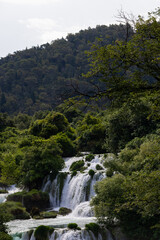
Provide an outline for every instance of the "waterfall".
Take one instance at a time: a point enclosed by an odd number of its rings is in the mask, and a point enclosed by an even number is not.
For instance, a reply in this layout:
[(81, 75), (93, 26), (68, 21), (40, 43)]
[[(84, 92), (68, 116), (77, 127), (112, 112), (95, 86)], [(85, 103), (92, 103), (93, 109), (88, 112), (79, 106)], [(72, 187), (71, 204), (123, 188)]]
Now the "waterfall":
[(14, 185), (12, 185), (9, 187), (5, 189), (9, 192), (8, 193), (0, 194), (0, 203), (1, 203), (5, 202), (8, 195), (19, 191), (21, 190)]
[[(52, 209), (56, 209), (61, 207), (65, 207), (70, 209), (74, 212), (76, 217), (79, 213), (79, 216), (93, 216), (93, 212), (89, 206), (89, 202), (95, 194), (94, 190), (94, 186), (96, 182), (102, 180), (105, 176), (104, 170), (96, 170), (96, 165), (98, 164), (103, 167), (101, 162), (102, 160), (102, 156), (95, 156), (91, 162), (85, 162), (84, 169), (83, 173), (79, 172), (73, 178), (69, 170), (72, 163), (81, 160), (85, 160), (85, 156), (83, 157), (74, 157), (65, 159), (65, 168), (61, 171), (53, 182), (48, 178), (42, 189), (44, 191), (49, 191), (50, 202)], [(93, 177), (88, 174), (88, 171), (91, 169), (95, 171), (95, 173)], [(86, 209), (86, 214), (85, 212)]]
[[(103, 230), (103, 235), (102, 233), (98, 233), (96, 237), (95, 235), (92, 231), (83, 229), (81, 230), (76, 230), (60, 229), (56, 229), (49, 238), (49, 240), (113, 240), (113, 239), (110, 234), (108, 230), (107, 229)], [(33, 233), (30, 240), (35, 240), (34, 233)], [(22, 240), (26, 240), (28, 238), (23, 238), (22, 236)]]

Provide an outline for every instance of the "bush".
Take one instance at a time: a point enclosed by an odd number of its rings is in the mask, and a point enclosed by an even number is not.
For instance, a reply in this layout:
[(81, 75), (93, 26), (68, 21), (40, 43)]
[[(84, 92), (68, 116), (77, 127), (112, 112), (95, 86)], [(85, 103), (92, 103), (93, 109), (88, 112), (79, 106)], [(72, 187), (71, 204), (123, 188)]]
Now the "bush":
[(103, 167), (98, 164), (96, 166), (96, 170), (103, 170)]
[(93, 178), (93, 177), (95, 173), (95, 171), (91, 169), (90, 169), (88, 173), (92, 178)]
[(79, 226), (75, 223), (70, 223), (66, 226), (70, 229), (72, 229), (76, 230), (78, 227)]
[(41, 225), (37, 227), (34, 233), (34, 235), (36, 239), (37, 240), (49, 240), (49, 235), (51, 235), (54, 230), (54, 228), (52, 227)]
[(48, 193), (36, 190), (37, 189), (33, 189), (33, 190), (25, 194), (24, 193), (23, 199), (23, 203), (29, 213), (34, 207), (41, 209), (39, 210), (41, 210), (45, 209), (49, 207), (49, 197)]
[(93, 160), (94, 159), (94, 155), (92, 154), (90, 154), (86, 156), (85, 159), (85, 160), (89, 162)]
[(7, 202), (0, 204), (0, 211), (2, 211), (3, 210), (8, 217), (9, 219), (7, 220), (22, 219), (29, 219), (30, 217), (30, 216), (26, 211), (26, 210), (22, 205), (21, 203), (17, 202), (13, 202), (7, 201)]
[(98, 237), (98, 233), (100, 229), (100, 226), (98, 224), (94, 223), (91, 222), (91, 223), (85, 225), (86, 230), (89, 230), (93, 232), (96, 237)]
[(82, 170), (81, 169), (84, 165), (84, 161), (82, 160), (78, 160), (80, 161), (73, 162), (70, 167), (70, 171), (74, 171), (74, 170), (78, 171)]
[(0, 232), (0, 240), (12, 240), (12, 237), (4, 232)]

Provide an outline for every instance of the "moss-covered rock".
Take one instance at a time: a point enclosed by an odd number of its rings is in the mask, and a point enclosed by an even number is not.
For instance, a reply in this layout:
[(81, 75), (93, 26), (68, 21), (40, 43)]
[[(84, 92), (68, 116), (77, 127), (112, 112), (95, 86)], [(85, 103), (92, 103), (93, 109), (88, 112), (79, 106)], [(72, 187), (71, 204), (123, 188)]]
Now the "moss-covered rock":
[(61, 207), (59, 210), (59, 214), (64, 216), (72, 212), (72, 210), (64, 207)]
[(49, 197), (48, 193), (36, 190), (37, 189), (34, 189), (28, 192), (24, 191), (15, 193), (10, 195), (7, 197), (7, 201), (10, 201), (21, 202), (23, 205), (27, 210), (29, 213), (34, 208), (39, 208), (41, 210), (46, 210), (44, 209), (49, 208)]
[(95, 171), (91, 169), (88, 171), (88, 173), (91, 177), (92, 179), (95, 173)]
[(42, 218), (56, 218), (58, 213), (57, 211), (51, 211), (49, 212), (41, 212), (40, 215)]
[(78, 227), (79, 226), (75, 223), (70, 223), (66, 226), (70, 229), (72, 229), (76, 230)]
[(29, 219), (30, 217), (29, 213), (26, 210), (22, 205), (21, 203), (17, 202), (12, 202), (8, 201), (4, 203), (1, 203), (0, 206), (0, 212), (1, 210), (1, 209), (5, 212), (8, 217), (8, 220), (21, 219)]
[(73, 162), (70, 167), (70, 171), (74, 171), (74, 170), (78, 171), (82, 170), (81, 169), (84, 165), (84, 161), (82, 160), (78, 160), (80, 161)]
[(98, 237), (98, 234), (100, 230), (100, 226), (98, 224), (94, 223), (91, 222), (91, 223), (85, 225), (86, 230), (89, 230), (93, 232), (96, 237)]
[(37, 240), (49, 240), (49, 236), (53, 233), (54, 229), (53, 227), (41, 225), (37, 227), (34, 233), (34, 235), (36, 239)]
[(85, 160), (89, 162), (93, 160), (94, 159), (94, 155), (92, 154), (90, 154), (86, 156), (85, 159)]

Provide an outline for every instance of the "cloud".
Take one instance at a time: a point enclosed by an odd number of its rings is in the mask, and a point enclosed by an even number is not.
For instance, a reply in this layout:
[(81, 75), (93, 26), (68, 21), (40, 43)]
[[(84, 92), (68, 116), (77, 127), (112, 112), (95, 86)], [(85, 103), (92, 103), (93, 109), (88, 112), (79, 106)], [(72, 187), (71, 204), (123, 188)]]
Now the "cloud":
[(29, 18), (31, 19), (23, 20), (19, 20), (20, 23), (25, 24), (28, 29), (31, 29), (42, 32), (45, 31), (54, 30), (52, 29), (58, 26), (56, 22), (57, 21), (52, 20), (54, 19), (46, 18)]
[(58, 2), (61, 0), (0, 0), (0, 2), (12, 4), (25, 5), (40, 5), (52, 3)]

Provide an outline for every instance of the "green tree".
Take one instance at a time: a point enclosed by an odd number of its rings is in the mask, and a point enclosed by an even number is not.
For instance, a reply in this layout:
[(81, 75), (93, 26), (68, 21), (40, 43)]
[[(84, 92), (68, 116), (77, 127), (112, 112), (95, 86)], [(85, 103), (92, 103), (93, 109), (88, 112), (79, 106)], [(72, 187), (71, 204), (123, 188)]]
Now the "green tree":
[(138, 95), (145, 94), (151, 98), (152, 97), (153, 102), (156, 104), (159, 99), (159, 94), (160, 70), (159, 65), (160, 57), (160, 33), (159, 14), (159, 10), (155, 13), (149, 14), (147, 20), (141, 17), (138, 18), (135, 25), (135, 32), (131, 38), (124, 41), (120, 40), (115, 41), (115, 43), (103, 46), (99, 45), (93, 45), (93, 50), (89, 53), (91, 69), (86, 76), (89, 77), (96, 77), (100, 80), (104, 82), (106, 86), (106, 90), (103, 92), (99, 92), (99, 96), (105, 95), (111, 99), (117, 102), (127, 101), (128, 97), (133, 97), (133, 94)]

